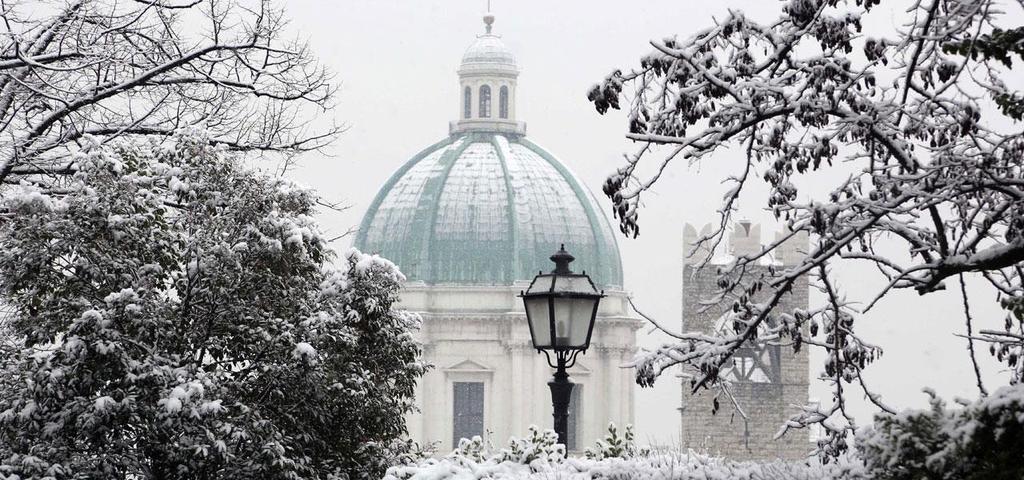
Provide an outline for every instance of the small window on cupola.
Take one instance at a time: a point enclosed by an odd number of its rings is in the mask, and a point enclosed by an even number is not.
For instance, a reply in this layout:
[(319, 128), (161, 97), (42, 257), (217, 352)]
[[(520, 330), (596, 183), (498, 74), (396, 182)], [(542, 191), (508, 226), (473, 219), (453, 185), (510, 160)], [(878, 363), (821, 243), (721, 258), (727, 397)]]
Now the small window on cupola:
[(508, 86), (501, 86), (499, 92), (499, 117), (502, 119), (507, 119), (509, 114), (508, 109)]
[(491, 88), (487, 85), (482, 85), (479, 90), (479, 118), (489, 118), (491, 114)]
[(464, 90), (464, 113), (463, 111), (464, 118), (468, 119), (471, 117), (471, 113), (472, 97), (471, 89), (468, 85)]

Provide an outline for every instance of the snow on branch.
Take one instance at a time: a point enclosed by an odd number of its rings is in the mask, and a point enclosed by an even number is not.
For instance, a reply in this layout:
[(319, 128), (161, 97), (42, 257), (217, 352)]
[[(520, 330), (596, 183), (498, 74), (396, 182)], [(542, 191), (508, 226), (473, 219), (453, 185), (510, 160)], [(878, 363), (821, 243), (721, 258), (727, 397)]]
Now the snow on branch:
[[(773, 22), (759, 23), (736, 11), (691, 37), (657, 40), (635, 70), (615, 70), (587, 94), (599, 113), (626, 107), (629, 138), (640, 146), (606, 181), (603, 188), (625, 235), (638, 235), (641, 198), (674, 163), (735, 162), (715, 229), (697, 240), (698, 268), (706, 268), (725, 235), (739, 195), (749, 183), (763, 181), (770, 191), (762, 203), (784, 226), (784, 235), (808, 234), (811, 245), (794, 264), (762, 271), (748, 267), (779, 250), (780, 241), (719, 267), (718, 291), (708, 301), (732, 306), (727, 322), (735, 328), (720, 334), (673, 333), (676, 341), (636, 357), (636, 382), (647, 386), (674, 364), (696, 371), (693, 389), (717, 385), (722, 366), (746, 343), (790, 337), (793, 349), (805, 344), (826, 350), (823, 380), (830, 384), (837, 399), (831, 407), (803, 407), (786, 428), (822, 423), (831, 443), (819, 447), (835, 456), (846, 449), (844, 437), (854, 423), (845, 410), (846, 388), (859, 390), (882, 411), (891, 411), (865, 384), (861, 371), (882, 352), (856, 335), (855, 323), (862, 310), (852, 307), (829, 274), (829, 268), (845, 260), (873, 263), (884, 279), (867, 308), (894, 290), (909, 289), (923, 295), (945, 288), (945, 281), (975, 272), (989, 281), (1012, 314), (1003, 332), (985, 331), (973, 337), (991, 342), (993, 354), (1013, 368), (1019, 381), (1024, 287), (1024, 133), (1006, 127), (1024, 111), (1024, 95), (1003, 80), (1014, 58), (1024, 60), (1019, 44), (1020, 29), (1005, 31), (994, 27), (1009, 7), (990, 0), (974, 2), (917, 2), (905, 15), (905, 24), (886, 39), (862, 35), (863, 22), (890, 23), (889, 12), (875, 11), (878, 1), (789, 0)], [(780, 312), (779, 301), (804, 276), (826, 295), (826, 305), (807, 312)], [(801, 187), (822, 178), (817, 172), (830, 171), (837, 180), (826, 195), (813, 194)], [(743, 147), (742, 157), (715, 155), (728, 145)], [(814, 339), (820, 329), (826, 338)]]
[(298, 152), (322, 148), (342, 130), (339, 126), (312, 126), (308, 112), (330, 109), (334, 92), (331, 73), (317, 64), (306, 44), (285, 39), (285, 20), (269, 0), (254, 0), (237, 4), (224, 0), (203, 1), (98, 1), (57, 2), (45, 6), (35, 2), (7, 2), (0, 14), (7, 31), (0, 42), (0, 184), (66, 175), (75, 169), (66, 162), (86, 134), (109, 138), (136, 135), (170, 135), (184, 127), (199, 126), (209, 131), (211, 140), (241, 151)]

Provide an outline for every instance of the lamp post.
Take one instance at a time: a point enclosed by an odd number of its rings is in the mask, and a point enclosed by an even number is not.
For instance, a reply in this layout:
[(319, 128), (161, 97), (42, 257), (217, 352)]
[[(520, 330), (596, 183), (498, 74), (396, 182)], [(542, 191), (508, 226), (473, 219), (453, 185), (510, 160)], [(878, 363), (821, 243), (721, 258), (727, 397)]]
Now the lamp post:
[(573, 387), (566, 370), (575, 364), (577, 355), (588, 350), (599, 303), (604, 294), (599, 291), (586, 273), (576, 274), (568, 266), (575, 258), (566, 251), (563, 243), (559, 251), (550, 257), (556, 267), (549, 273), (539, 273), (525, 292), (521, 292), (534, 347), (545, 354), (549, 366), (556, 369), (552, 381), (548, 382), (552, 395), (554, 428), (558, 435), (560, 444), (566, 445), (567, 437), (568, 409)]

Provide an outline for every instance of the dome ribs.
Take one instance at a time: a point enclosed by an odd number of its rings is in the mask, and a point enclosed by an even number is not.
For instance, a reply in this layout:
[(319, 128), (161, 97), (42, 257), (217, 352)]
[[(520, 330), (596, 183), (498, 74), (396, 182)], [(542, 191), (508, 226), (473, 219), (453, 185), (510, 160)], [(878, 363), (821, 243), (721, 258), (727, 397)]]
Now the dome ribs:
[[(426, 270), (423, 274), (410, 277), (418, 280), (437, 279), (435, 267), (433, 246), (441, 197), (452, 169), (469, 146), (473, 144), (476, 137), (472, 134), (460, 139), (461, 143), (454, 148), (450, 147), (443, 155), (439, 162), (445, 168), (441, 175), (429, 179), (419, 200), (412, 226), (412, 238), (408, 238), (415, 244), (416, 240), (420, 240), (416, 247), (419, 251), (420, 269)], [(417, 238), (426, 231), (426, 238), (421, 240)]]
[(622, 287), (621, 262), (611, 227), (593, 196), (572, 172), (541, 147), (517, 135), (498, 132), (465, 132), (456, 134), (418, 154), (389, 179), (368, 210), (354, 244), (363, 251), (379, 253), (395, 262), (411, 281), (434, 285), (509, 285), (528, 280), (547, 264), (547, 258), (562, 241), (581, 258), (580, 269), (585, 268), (595, 282), (610, 290)]
[[(600, 211), (596, 211), (597, 207), (585, 186), (562, 164), (553, 155), (524, 137), (516, 141), (542, 158), (555, 169), (570, 186), (587, 216), (593, 242), (592, 260), (588, 259), (586, 253), (577, 256), (582, 260), (582, 264), (594, 267), (590, 272), (595, 280), (602, 279), (606, 284), (599, 287), (623, 286), (621, 267), (617, 269), (611, 263), (621, 265), (615, 241), (610, 238), (610, 245), (605, 244), (609, 239), (604, 236), (602, 229), (611, 230), (606, 218)], [(580, 251), (583, 245), (570, 247), (575, 251)], [(607, 246), (611, 247), (609, 252), (604, 251)], [(610, 262), (606, 256), (615, 258)]]
[(363, 217), (357, 232), (354, 244), (357, 248), (367, 253), (382, 253), (367, 249), (367, 241), (367, 234), (383, 202), (398, 182), (417, 164), (433, 153), (454, 143), (457, 139), (453, 137), (446, 138), (420, 151), (390, 176), (374, 198)]
[(507, 201), (507, 210), (509, 226), (509, 242), (512, 252), (512, 258), (511, 265), (509, 266), (507, 282), (511, 283), (515, 281), (516, 274), (518, 271), (520, 262), (519, 251), (519, 229), (515, 198), (515, 194), (511, 182), (511, 178), (505, 154), (508, 146), (508, 140), (499, 135), (491, 135), (490, 140), (499, 160), (503, 174), (506, 191)]

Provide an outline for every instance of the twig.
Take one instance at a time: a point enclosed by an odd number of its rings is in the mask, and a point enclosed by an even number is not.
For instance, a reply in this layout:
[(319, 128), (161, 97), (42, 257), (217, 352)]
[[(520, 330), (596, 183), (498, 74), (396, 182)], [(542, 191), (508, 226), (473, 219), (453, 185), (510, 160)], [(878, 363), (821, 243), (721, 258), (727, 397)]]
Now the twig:
[(977, 386), (982, 397), (989, 395), (983, 384), (978, 363), (976, 357), (973, 340), (972, 323), (972, 318), (970, 312), (968, 296), (963, 274), (959, 274), (959, 280), (961, 289), (967, 334), (968, 350), (976, 378)]

